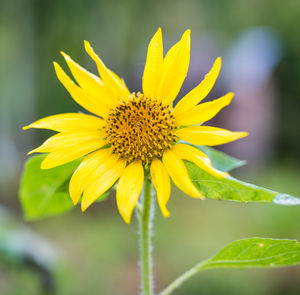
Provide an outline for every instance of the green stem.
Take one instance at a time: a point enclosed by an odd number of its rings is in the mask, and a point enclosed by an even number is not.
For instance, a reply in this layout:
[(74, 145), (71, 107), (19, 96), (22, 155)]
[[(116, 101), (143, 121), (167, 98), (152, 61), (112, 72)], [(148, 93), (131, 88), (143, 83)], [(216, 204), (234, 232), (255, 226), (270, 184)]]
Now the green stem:
[(174, 281), (166, 288), (159, 294), (162, 295), (168, 295), (170, 294), (184, 282), (184, 281), (188, 279), (196, 273), (196, 270), (194, 269), (190, 269), (190, 270), (186, 272), (179, 277)]
[(141, 274), (142, 284), (142, 295), (153, 295), (152, 267), (152, 250), (151, 239), (152, 213), (152, 185), (150, 179), (146, 177), (145, 181), (143, 198), (142, 203), (142, 211), (139, 215), (140, 237)]
[(200, 270), (205, 267), (205, 263), (200, 263), (196, 265), (195, 266), (184, 273), (175, 280), (160, 293), (159, 295), (168, 295), (170, 294), (176, 289), (184, 282), (194, 275)]

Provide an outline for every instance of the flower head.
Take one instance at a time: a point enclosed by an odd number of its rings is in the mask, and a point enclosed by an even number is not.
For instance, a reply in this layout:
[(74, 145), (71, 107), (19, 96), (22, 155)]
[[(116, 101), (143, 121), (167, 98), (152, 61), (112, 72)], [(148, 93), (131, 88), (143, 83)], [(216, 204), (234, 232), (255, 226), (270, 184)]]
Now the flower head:
[(190, 179), (183, 160), (191, 161), (201, 168), (217, 177), (225, 177), (229, 174), (214, 169), (207, 156), (196, 148), (186, 144), (178, 143), (180, 139), (198, 145), (214, 146), (227, 143), (246, 136), (247, 132), (235, 132), (215, 127), (200, 125), (215, 116), (220, 110), (231, 102), (233, 92), (213, 101), (199, 104), (211, 90), (218, 76), (221, 66), (221, 59), (217, 58), (212, 68), (201, 83), (186, 95), (173, 108), (173, 103), (187, 74), (190, 56), (190, 30), (186, 31), (179, 42), (174, 45), (164, 57), (161, 28), (157, 30), (149, 45), (143, 77), (143, 93), (130, 93), (123, 80), (106, 67), (87, 41), (84, 42), (86, 51), (97, 65), (99, 76), (86, 71), (66, 54), (62, 53), (77, 83), (73, 82), (55, 61), (54, 65), (57, 77), (77, 103), (93, 114), (71, 113), (50, 116), (35, 122), (23, 128), (44, 128), (59, 132), (47, 140), (39, 147), (29, 153), (48, 153), (41, 166), (42, 170), (52, 168), (82, 157), (82, 162), (72, 176), (69, 186), (70, 196), (75, 206), (81, 198), (81, 205), (83, 212), (100, 196), (109, 189), (118, 181), (116, 198), (119, 211), (125, 222), (129, 223), (134, 208), (141, 192), (144, 181), (144, 168), (149, 168), (160, 208), (164, 216), (168, 216), (169, 212), (166, 207), (170, 194), (170, 178), (184, 192), (192, 197), (203, 198)]

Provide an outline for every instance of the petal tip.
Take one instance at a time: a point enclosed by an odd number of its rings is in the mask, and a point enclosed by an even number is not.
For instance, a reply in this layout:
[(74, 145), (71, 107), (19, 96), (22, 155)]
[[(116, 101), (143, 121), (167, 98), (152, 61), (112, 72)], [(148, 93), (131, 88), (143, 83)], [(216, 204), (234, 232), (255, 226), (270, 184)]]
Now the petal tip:
[(81, 203), (81, 211), (84, 212), (88, 209), (87, 208), (92, 204), (89, 204), (85, 202), (82, 200)]
[(128, 213), (121, 210), (120, 209), (118, 206), (118, 208), (119, 210), (118, 210), (121, 217), (124, 221), (126, 224), (130, 224), (131, 220), (131, 214), (128, 214)]
[[(59, 164), (58, 166), (57, 164), (52, 162), (51, 160), (50, 162), (48, 157), (45, 157), (40, 166), (40, 169), (44, 170), (49, 169), (55, 168), (56, 167), (61, 165)], [(37, 148), (35, 152), (39, 152), (40, 154), (40, 152)], [(50, 155), (50, 153), (45, 153), (48, 155)]]
[(190, 42), (190, 40), (191, 30), (189, 29), (187, 29), (182, 36), (182, 40), (184, 40), (188, 42)]
[(62, 70), (60, 65), (55, 61), (53, 63), (56, 73), (57, 72)]
[(198, 192), (198, 188), (197, 190), (195, 186), (194, 187), (193, 193), (191, 192), (190, 191), (190, 196), (194, 198), (201, 199), (199, 200), (204, 200), (205, 198), (203, 194), (199, 191)]
[(170, 217), (170, 213), (167, 209), (165, 210), (164, 211), (163, 213), (162, 211), (163, 216), (166, 218)]
[(71, 194), (71, 191), (69, 187), (69, 192), (71, 200), (74, 206), (76, 206), (78, 204), (80, 197), (75, 196), (72, 192)]
[(247, 132), (238, 132), (240, 136), (240, 138), (242, 138), (247, 136), (250, 134)]
[(217, 57), (214, 63), (213, 68), (214, 66), (217, 70), (219, 72), (221, 68), (222, 64), (222, 59), (219, 55), (219, 57)]
[(226, 94), (227, 105), (230, 104), (235, 95), (235, 93), (234, 92), (230, 92)]
[(33, 128), (29, 125), (25, 126), (24, 127), (23, 125), (22, 130), (27, 130), (31, 128)]
[(226, 172), (223, 172), (218, 170), (218, 174), (214, 175), (218, 178), (226, 178), (230, 176), (230, 174)]
[[(76, 206), (78, 204), (79, 200), (75, 200), (71, 198), (73, 205)], [(83, 212), (83, 211), (82, 210), (82, 212)]]
[(131, 220), (131, 216), (122, 216), (123, 219), (126, 224), (130, 224)]
[(72, 183), (72, 179), (74, 180), (73, 176), (75, 175), (73, 174), (71, 179), (69, 183), (69, 194), (72, 202), (75, 207), (78, 203), (80, 199), (82, 193), (80, 193), (80, 196), (73, 188)]
[(34, 153), (40, 153), (40, 148), (41, 146), (38, 147), (28, 152), (27, 155), (30, 155)]
[(44, 160), (41, 164), (40, 169), (44, 170), (54, 168), (49, 165), (50, 164), (44, 163)]
[(153, 38), (155, 40), (162, 40), (162, 30), (160, 26), (154, 35)]
[(61, 51), (60, 52), (60, 53), (66, 60), (70, 58), (69, 55), (68, 56), (65, 52)]
[(249, 133), (247, 132), (240, 131), (242, 132), (234, 132), (235, 136), (235, 138), (231, 141), (234, 141), (245, 137), (249, 135)]
[(186, 34), (190, 35), (191, 34), (191, 30), (189, 29), (188, 29), (183, 33)]
[(93, 50), (90, 43), (86, 40), (84, 40), (84, 45), (85, 49), (87, 52), (88, 53), (93, 51)]

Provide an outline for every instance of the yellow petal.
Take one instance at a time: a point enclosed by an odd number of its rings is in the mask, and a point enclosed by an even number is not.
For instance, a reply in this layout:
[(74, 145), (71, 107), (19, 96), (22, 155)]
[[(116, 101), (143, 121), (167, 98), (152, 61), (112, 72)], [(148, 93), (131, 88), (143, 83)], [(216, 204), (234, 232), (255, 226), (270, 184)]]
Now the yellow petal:
[(35, 153), (37, 152), (42, 153), (46, 153), (59, 150), (68, 153), (71, 149), (75, 150), (81, 148), (82, 145), (87, 146), (91, 143), (101, 146), (103, 146), (106, 144), (104, 140), (100, 138), (102, 137), (102, 131), (85, 131), (83, 132), (76, 132), (60, 133), (53, 136), (49, 138), (39, 147), (28, 153), (29, 154)]
[(166, 169), (160, 160), (157, 159), (153, 159), (151, 164), (150, 171), (154, 187), (155, 187), (157, 194), (157, 198), (162, 214), (167, 218), (170, 214), (166, 207), (167, 202), (168, 202), (170, 195), (171, 188), (169, 175)]
[(78, 202), (90, 176), (94, 171), (107, 161), (107, 160), (111, 155), (111, 151), (108, 147), (108, 149), (102, 149), (98, 151), (94, 152), (87, 156), (85, 158), (73, 174), (69, 183), (69, 189), (70, 195), (74, 205), (76, 205)]
[(117, 80), (119, 84), (123, 85), (122, 88), (123, 86), (126, 90), (127, 88), (126, 92), (125, 96), (126, 94), (125, 101), (127, 96), (128, 99), (128, 92), (130, 97), (130, 91), (129, 91), (123, 78), (121, 78), (116, 74), (112, 71), (108, 69), (108, 70), (113, 77)]
[(204, 80), (197, 86), (181, 99), (176, 105), (174, 109), (174, 114), (176, 115), (189, 109), (193, 107), (206, 97), (213, 87), (218, 76), (221, 68), (221, 59), (222, 58), (218, 57), (215, 62), (209, 73), (205, 76)]
[(110, 188), (114, 185), (114, 184), (119, 178), (123, 172), (125, 168), (126, 164), (125, 160), (118, 159), (118, 157), (113, 154), (103, 162), (101, 164), (89, 177), (89, 179), (84, 190), (82, 199), (81, 206), (82, 211), (85, 211), (93, 202)]
[(178, 125), (184, 125), (184, 126), (200, 124), (209, 120), (215, 116), (221, 109), (230, 104), (231, 101), (234, 95), (235, 94), (231, 92), (220, 98), (209, 102), (200, 104), (184, 112), (179, 113), (176, 117), (176, 121)]
[(49, 153), (43, 161), (41, 165), (41, 169), (48, 169), (56, 167), (72, 161), (82, 157), (102, 147), (104, 143), (100, 140), (98, 141), (88, 142), (88, 143), (80, 145), (79, 147), (75, 149), (71, 149), (68, 151), (63, 150), (59, 150)]
[(233, 141), (246, 136), (249, 134), (246, 132), (233, 132), (228, 130), (215, 127), (205, 126), (194, 126), (180, 129), (176, 131), (176, 135), (183, 140), (198, 145), (202, 145), (211, 146), (224, 144)]
[(130, 93), (124, 82), (117, 75), (107, 68), (97, 54), (96, 54), (88, 41), (84, 41), (85, 49), (86, 51), (94, 61), (97, 65), (98, 71), (105, 85), (115, 97), (119, 98), (126, 98), (128, 97)]
[(93, 113), (102, 117), (106, 115), (107, 110), (103, 109), (103, 104), (98, 100), (92, 97), (87, 95), (84, 91), (71, 80), (62, 69), (56, 62), (54, 62), (54, 66), (57, 76), (59, 80), (64, 86), (76, 102), (87, 110)]
[(222, 172), (214, 168), (213, 167), (209, 158), (201, 151), (189, 145), (183, 144), (176, 144), (173, 149), (173, 150), (179, 158), (195, 163), (200, 168), (213, 175), (219, 178), (221, 178), (229, 176), (229, 174), (224, 172)]
[(167, 105), (173, 102), (179, 92), (183, 82), (187, 74), (189, 65), (190, 55), (190, 30), (187, 30), (183, 35), (180, 41), (171, 48), (167, 54), (163, 62), (163, 68), (161, 80), (159, 88), (158, 97), (163, 103)]
[(163, 153), (163, 163), (165, 167), (176, 186), (189, 196), (197, 198), (202, 198), (203, 196), (202, 195), (197, 189), (192, 182), (188, 174), (188, 172), (183, 162), (172, 150), (169, 150)]
[(163, 60), (163, 44), (161, 28), (160, 27), (153, 37), (149, 44), (146, 62), (143, 77), (143, 92), (146, 97), (153, 98), (157, 97), (158, 88), (158, 84), (160, 80), (162, 72)]
[(127, 224), (131, 223), (130, 222), (132, 213), (137, 201), (138, 201), (143, 186), (144, 178), (144, 169), (140, 160), (130, 163), (126, 168), (120, 178), (118, 183), (116, 196), (118, 209), (122, 217)]
[(104, 124), (103, 120), (95, 116), (85, 114), (75, 113), (65, 113), (46, 117), (28, 125), (23, 127), (24, 130), (31, 128), (35, 128), (48, 129), (60, 132), (74, 132), (84, 130), (97, 130), (102, 128)]
[(115, 106), (117, 104), (118, 100), (108, 92), (100, 78), (84, 69), (78, 64), (72, 60), (70, 56), (69, 56), (63, 52), (61, 52), (67, 63), (74, 77), (83, 90), (87, 93), (87, 96), (91, 96), (98, 100), (100, 105), (101, 103), (104, 108), (108, 109)]

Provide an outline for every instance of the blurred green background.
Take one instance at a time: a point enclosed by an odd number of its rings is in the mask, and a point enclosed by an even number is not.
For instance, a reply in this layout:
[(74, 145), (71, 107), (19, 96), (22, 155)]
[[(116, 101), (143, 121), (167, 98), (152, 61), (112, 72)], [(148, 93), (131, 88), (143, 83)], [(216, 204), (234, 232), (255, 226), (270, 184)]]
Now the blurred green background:
[[(0, 0), (0, 88), (0, 200), (5, 212), (13, 212), (13, 216), (3, 212), (0, 222), (0, 250), (10, 258), (0, 257), (0, 295), (69, 294), (138, 294), (139, 280), (137, 234), (137, 225), (134, 218), (130, 226), (124, 224), (117, 212), (113, 192), (106, 202), (94, 205), (83, 215), (77, 208), (67, 215), (32, 223), (24, 223), (18, 199), (18, 183), (27, 151), (39, 145), (50, 133), (36, 130), (23, 132), (21, 127), (44, 116), (80, 110), (57, 80), (51, 62), (56, 60), (66, 68), (58, 51), (63, 50), (87, 69), (97, 72), (83, 48), (83, 40), (89, 40), (106, 64), (125, 79), (130, 90), (141, 90), (141, 80), (148, 42), (159, 26), (162, 27), (165, 48), (176, 42), (187, 27), (192, 30), (191, 66), (180, 96), (199, 83), (217, 56), (223, 56), (223, 70), (209, 98), (215, 98), (230, 90), (236, 93), (235, 101), (211, 123), (222, 127), (251, 132), (248, 138), (221, 148), (230, 154), (248, 160), (250, 165), (233, 173), (239, 178), (300, 197), (299, 185), (300, 139), (300, 36), (300, 2), (296, 0), (248, 0), (203, 0), (199, 1), (119, 0), (111, 1), (89, 0)], [(156, 288), (160, 289), (193, 264), (212, 255), (226, 244), (234, 240), (253, 236), (300, 239), (300, 216), (298, 207), (281, 207), (270, 204), (237, 204), (211, 200), (201, 201), (188, 198), (174, 188), (169, 207), (172, 216), (165, 220), (157, 210), (154, 235), (155, 281)], [(226, 270), (202, 272), (173, 294), (183, 295), (214, 294), (300, 294), (300, 267), (269, 270)], [(32, 256), (38, 255), (37, 261), (28, 258), (27, 254), (19, 260), (13, 257), (16, 252), (33, 252)], [(23, 231), (35, 232), (34, 236), (21, 236)], [(3, 236), (11, 242), (3, 246)]]

